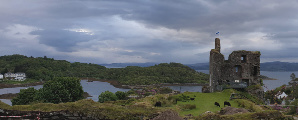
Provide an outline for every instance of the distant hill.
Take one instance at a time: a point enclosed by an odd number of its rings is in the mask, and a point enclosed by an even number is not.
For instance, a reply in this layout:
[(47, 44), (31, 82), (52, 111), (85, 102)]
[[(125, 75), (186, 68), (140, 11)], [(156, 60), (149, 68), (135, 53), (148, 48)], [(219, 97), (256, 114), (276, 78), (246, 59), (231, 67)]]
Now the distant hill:
[(153, 66), (158, 64), (160, 63), (152, 63), (148, 62), (150, 63), (119, 63), (105, 64), (100, 64), (98, 65), (104, 66), (108, 68), (124, 68), (128, 66), (133, 66), (146, 67)]
[[(292, 63), (286, 62), (274, 61), (276, 62), (271, 62), (261, 63), (261, 71), (298, 71), (298, 63)], [(114, 63), (110, 64), (99, 64), (108, 68), (123, 68), (129, 66), (133, 66), (146, 67), (153, 66), (158, 64), (160, 63)], [(209, 70), (209, 63), (198, 63), (194, 64), (183, 64), (195, 70)]]
[(197, 63), (195, 64), (184, 64), (187, 66), (193, 69), (198, 70), (209, 70), (209, 63)]
[(284, 62), (274, 61), (276, 62), (271, 62), (261, 63), (261, 71), (298, 71), (298, 63), (294, 63)]

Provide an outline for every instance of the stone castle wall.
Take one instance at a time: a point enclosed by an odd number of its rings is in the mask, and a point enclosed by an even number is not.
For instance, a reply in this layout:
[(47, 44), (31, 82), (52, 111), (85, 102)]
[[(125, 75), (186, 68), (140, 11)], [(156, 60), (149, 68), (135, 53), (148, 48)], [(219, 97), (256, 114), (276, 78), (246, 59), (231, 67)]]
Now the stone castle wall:
[(210, 66), (209, 70), (210, 76), (210, 81), (209, 85), (210, 89), (210, 92), (220, 91), (220, 89), (219, 89), (221, 85), (225, 85), (231, 82), (243, 82), (247, 83), (247, 86), (254, 85), (259, 85), (260, 83), (260, 78), (259, 80), (260, 72), (260, 52), (256, 51), (246, 51), (244, 50), (234, 51), (229, 55), (229, 59), (225, 61), (224, 55), (220, 53), (220, 39), (216, 37), (215, 42), (215, 49), (210, 50)]

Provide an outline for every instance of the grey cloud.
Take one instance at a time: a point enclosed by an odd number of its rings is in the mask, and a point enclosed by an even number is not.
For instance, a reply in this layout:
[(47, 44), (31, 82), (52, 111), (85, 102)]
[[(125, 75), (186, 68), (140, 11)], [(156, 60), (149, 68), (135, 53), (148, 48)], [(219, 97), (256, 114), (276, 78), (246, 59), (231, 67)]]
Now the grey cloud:
[(56, 48), (59, 51), (63, 52), (67, 52), (76, 51), (76, 50), (72, 48), (79, 42), (85, 42), (91, 40), (93, 36), (78, 32), (74, 32), (66, 30), (37, 30), (39, 31), (34, 31), (30, 33), (33, 35), (38, 35), (39, 41), (42, 45), (43, 44)]
[[(261, 50), (262, 57), (267, 58), (287, 58), (298, 57), (295, 53), (297, 47), (295, 46), (297, 38), (298, 27), (297, 23), (298, 15), (294, 13), (297, 9), (298, 2), (295, 0), (290, 0), (286, 2), (281, 2), (277, 0), (265, 1), (241, 1), (227, 0), (223, 1), (219, 0), (205, 0), (200, 1), (196, 0), (163, 0), (161, 1), (153, 0), (66, 0), (62, 1), (58, 0), (51, 1), (45, 0), (37, 1), (33, 0), (29, 0), (25, 2), (10, 0), (10, 1), (0, 1), (0, 30), (5, 31), (4, 28), (13, 24), (19, 24), (36, 27), (44, 30), (35, 31), (30, 34), (34, 35), (38, 35), (39, 43), (55, 48), (59, 51), (64, 52), (78, 51), (82, 47), (86, 47), (98, 44), (102, 47), (111, 47), (120, 48), (124, 50), (131, 50), (134, 52), (120, 51), (116, 54), (132, 56), (137, 55), (154, 61), (195, 62), (195, 60), (190, 61), (190, 59), (195, 59), (208, 58), (208, 52), (196, 54), (192, 57), (183, 58), (173, 52), (181, 50), (191, 51), (200, 47), (209, 46), (214, 39), (214, 33), (219, 30), (222, 38), (235, 38), (230, 36), (236, 35), (237, 36), (257, 32), (268, 34), (275, 34), (269, 38), (285, 46), (278, 51), (246, 46), (249, 38), (240, 38), (236, 40), (232, 40), (233, 47), (228, 49), (227, 51), (242, 49), (253, 50)], [(133, 34), (134, 29), (124, 29), (116, 25), (111, 28), (108, 24), (115, 25), (108, 19), (114, 16), (120, 16), (123, 20), (133, 21), (153, 30), (161, 28), (165, 28), (178, 30), (188, 30), (196, 33), (210, 33), (209, 37), (203, 36), (199, 38), (192, 38), (195, 40), (188, 42), (175, 41), (164, 38), (142, 37), (142, 35), (131, 36), (120, 31), (133, 31), (128, 34)], [(81, 33), (64, 30), (78, 27), (93, 29), (96, 35), (92, 36)], [(78, 43), (90, 41), (91, 40), (97, 40), (88, 44), (78, 46)], [(101, 42), (95, 41), (112, 41), (113, 45), (107, 44), (101, 45)], [(149, 56), (149, 52), (160, 53), (163, 55)], [(95, 46), (92, 50), (96, 50), (99, 46)], [(122, 42), (117, 43), (119, 39), (123, 39)], [(32, 54), (43, 54), (41, 53), (36, 53), (32, 52)], [(84, 60), (79, 58), (75, 58), (79, 60)], [(101, 61), (105, 61), (103, 57)]]

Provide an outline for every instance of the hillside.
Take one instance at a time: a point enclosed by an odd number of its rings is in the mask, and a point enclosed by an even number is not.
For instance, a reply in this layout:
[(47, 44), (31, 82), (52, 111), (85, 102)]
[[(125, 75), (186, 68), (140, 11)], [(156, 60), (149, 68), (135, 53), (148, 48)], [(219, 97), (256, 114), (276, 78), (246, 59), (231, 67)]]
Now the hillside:
[[(261, 63), (261, 71), (298, 71), (298, 63), (294, 63), (284, 62), (274, 61), (276, 62), (271, 62)], [(112, 64), (100, 64), (107, 67), (116, 67), (114, 68), (121, 67), (133, 66), (146, 67), (153, 66), (159, 63), (114, 63)], [(183, 64), (195, 70), (209, 70), (209, 63), (198, 63), (194, 64)]]
[(6, 56), (1, 56), (0, 59), (0, 72), (3, 74), (8, 72), (12, 72), (14, 73), (18, 72), (22, 72), (26, 73), (27, 78), (29, 78), (39, 80), (51, 80), (55, 77), (101, 77), (99, 73), (107, 69), (103, 66), (98, 65), (94, 64), (80, 63), (77, 62), (73, 63), (63, 60), (55, 60), (52, 58), (47, 58), (46, 56), (42, 57), (36, 57), (38, 58), (24, 56), (22, 55), (8, 55)]
[(115, 80), (119, 80), (120, 84), (131, 85), (149, 85), (163, 83), (207, 83), (209, 79), (209, 75), (199, 72), (197, 72), (187, 66), (183, 65), (179, 63), (162, 63), (157, 65), (149, 67), (127, 66), (129, 67), (121, 68), (111, 68), (106, 70), (106, 74), (104, 78), (106, 79)]
[(3, 74), (9, 72), (22, 72), (26, 73), (27, 78), (38, 80), (51, 80), (56, 77), (88, 77), (100, 79), (111, 80), (115, 80), (122, 84), (131, 85), (146, 85), (164, 83), (207, 83), (208, 79), (208, 75), (203, 73), (199, 73), (192, 69), (179, 63), (162, 63), (158, 65), (147, 67), (128, 66), (124, 68), (107, 68), (103, 66), (95, 64), (91, 64), (75, 62), (73, 63), (63, 60), (54, 60), (53, 58), (41, 57), (33, 58), (35, 57), (29, 57), (22, 55), (9, 55), (5, 56), (0, 56), (0, 72)]

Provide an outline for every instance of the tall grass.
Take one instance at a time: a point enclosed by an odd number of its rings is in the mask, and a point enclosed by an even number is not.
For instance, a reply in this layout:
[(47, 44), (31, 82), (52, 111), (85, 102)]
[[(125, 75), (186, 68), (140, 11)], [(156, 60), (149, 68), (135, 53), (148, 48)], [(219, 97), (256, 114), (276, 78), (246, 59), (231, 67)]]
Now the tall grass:
[(242, 99), (237, 99), (233, 101), (237, 102), (235, 103), (238, 103), (239, 107), (242, 107), (247, 109), (252, 112), (259, 112), (263, 111), (262, 107), (259, 106), (252, 102), (248, 100)]

